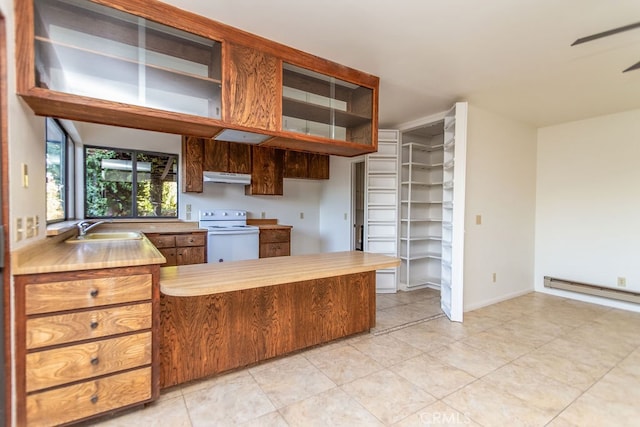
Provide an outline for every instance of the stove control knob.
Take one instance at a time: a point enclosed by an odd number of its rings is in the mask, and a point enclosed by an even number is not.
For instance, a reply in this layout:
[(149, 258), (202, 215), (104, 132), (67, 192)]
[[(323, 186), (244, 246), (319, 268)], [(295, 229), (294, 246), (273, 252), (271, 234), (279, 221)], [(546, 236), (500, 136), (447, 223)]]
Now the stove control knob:
[(227, 212), (223, 212), (222, 214), (223, 216), (227, 216), (229, 214)]

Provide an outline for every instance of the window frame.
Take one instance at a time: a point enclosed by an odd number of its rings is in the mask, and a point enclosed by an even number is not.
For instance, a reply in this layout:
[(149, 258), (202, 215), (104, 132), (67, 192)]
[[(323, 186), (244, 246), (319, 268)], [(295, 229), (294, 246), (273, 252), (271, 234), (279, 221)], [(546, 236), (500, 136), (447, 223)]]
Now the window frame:
[[(179, 199), (180, 195), (178, 178), (180, 171), (179, 155), (175, 153), (166, 153), (153, 151), (115, 147), (91, 145), (83, 145), (83, 216), (88, 219), (134, 219), (138, 220), (142, 219), (151, 221), (156, 220), (179, 219)], [(87, 214), (87, 170), (86, 166), (87, 158), (87, 152), (89, 149), (110, 150), (117, 152), (131, 154), (132, 172), (132, 184), (131, 209), (132, 215), (126, 216), (91, 216)], [(176, 212), (175, 216), (139, 216), (137, 203), (138, 181), (137, 159), (139, 154), (151, 156), (160, 156), (173, 157), (177, 167), (176, 174)]]
[[(75, 153), (76, 143), (59, 120), (53, 117), (45, 117), (45, 164), (48, 153), (47, 145), (49, 142), (49, 124), (54, 125), (60, 132), (62, 136), (61, 147), (60, 151), (61, 167), (60, 176), (62, 180), (63, 194), (63, 209), (64, 213), (63, 218), (51, 220), (47, 217), (49, 213), (47, 209), (48, 203), (48, 192), (45, 190), (45, 216), (47, 225), (75, 219)], [(45, 186), (46, 184), (46, 171), (45, 173)], [(69, 155), (73, 152), (73, 156)]]

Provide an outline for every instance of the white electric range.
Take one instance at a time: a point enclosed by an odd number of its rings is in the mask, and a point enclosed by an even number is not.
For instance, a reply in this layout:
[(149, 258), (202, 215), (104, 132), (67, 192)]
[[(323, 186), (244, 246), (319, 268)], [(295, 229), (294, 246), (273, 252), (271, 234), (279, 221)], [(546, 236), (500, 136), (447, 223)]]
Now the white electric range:
[(199, 227), (208, 230), (207, 247), (207, 262), (225, 262), (252, 259), (257, 259), (259, 256), (259, 228), (255, 226), (247, 225), (247, 214), (245, 210), (216, 209), (200, 211), (199, 216)]

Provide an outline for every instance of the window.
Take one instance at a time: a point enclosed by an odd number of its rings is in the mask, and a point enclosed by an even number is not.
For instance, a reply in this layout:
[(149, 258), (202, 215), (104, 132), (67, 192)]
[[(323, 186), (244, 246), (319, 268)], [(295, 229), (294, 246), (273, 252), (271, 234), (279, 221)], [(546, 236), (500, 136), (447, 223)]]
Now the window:
[(74, 161), (75, 145), (73, 140), (56, 119), (46, 117), (46, 129), (45, 133), (46, 141), (46, 218), (48, 223), (63, 221), (74, 217)]
[(85, 146), (85, 218), (124, 217), (128, 218), (151, 217), (177, 218), (177, 205), (177, 155), (100, 147)]

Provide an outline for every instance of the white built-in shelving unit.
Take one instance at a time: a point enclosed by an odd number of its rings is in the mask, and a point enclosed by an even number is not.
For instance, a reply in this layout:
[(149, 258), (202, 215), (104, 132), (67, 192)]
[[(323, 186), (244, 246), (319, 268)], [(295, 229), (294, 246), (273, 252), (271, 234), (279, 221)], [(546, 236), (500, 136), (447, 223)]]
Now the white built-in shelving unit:
[[(378, 152), (366, 155), (365, 172), (366, 179), (365, 186), (365, 245), (363, 249), (367, 252), (378, 253), (398, 257), (398, 186), (399, 130), (378, 130)], [(397, 268), (376, 271), (376, 293), (393, 293), (397, 291)]]
[(403, 133), (402, 138), (400, 172), (401, 176), (400, 191), (400, 254), (401, 262), (399, 283), (402, 290), (410, 290), (429, 286), (439, 288), (440, 284), (442, 251), (441, 246), (442, 235), (443, 171), (443, 146), (442, 123), (437, 123), (412, 132)]

